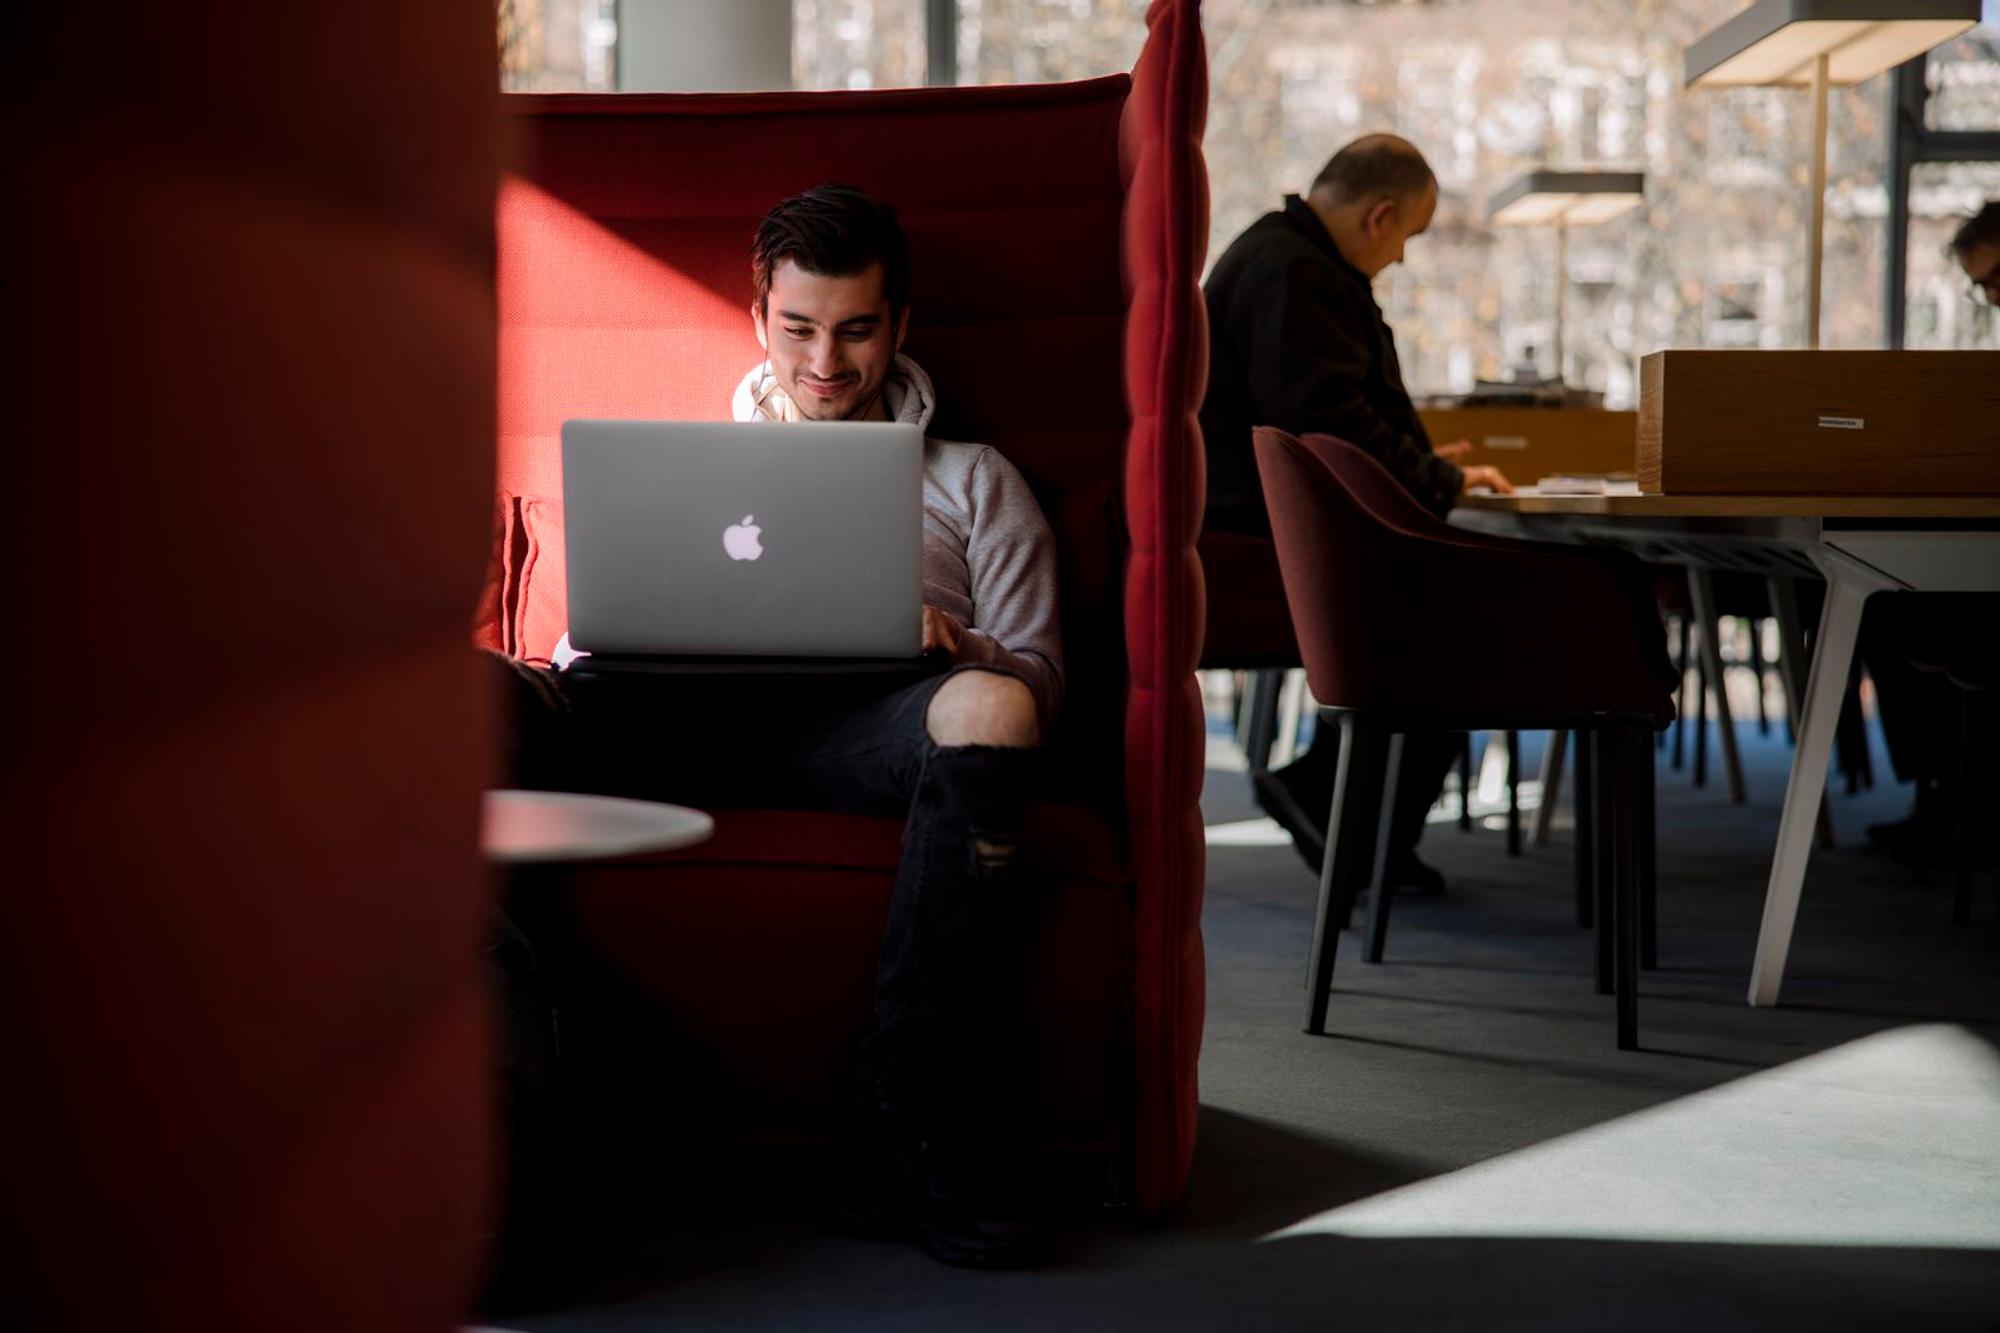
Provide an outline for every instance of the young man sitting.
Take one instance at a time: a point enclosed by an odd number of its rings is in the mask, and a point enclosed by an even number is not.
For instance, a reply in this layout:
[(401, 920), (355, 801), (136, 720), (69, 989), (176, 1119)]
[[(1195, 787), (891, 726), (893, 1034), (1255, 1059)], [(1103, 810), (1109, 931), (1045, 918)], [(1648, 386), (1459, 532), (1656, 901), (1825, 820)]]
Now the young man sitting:
[[(992, 1147), (979, 1110), (993, 1101), (976, 1077), (998, 954), (1011, 935), (1016, 842), (1045, 737), (1062, 696), (1053, 535), (1020, 473), (990, 447), (926, 438), (923, 494), (923, 647), (949, 658), (946, 672), (897, 688), (855, 680), (830, 684), (726, 682), (699, 699), (643, 697), (645, 682), (525, 675), (522, 782), (710, 804), (903, 815), (908, 823), (876, 976), (873, 1027), (858, 1057), (852, 1123), (856, 1162), (836, 1200), (836, 1222), (875, 1235), (913, 1239), (942, 1261), (991, 1267), (1026, 1262), (1038, 1247), (1033, 1230), (998, 1215), (965, 1181)], [(892, 208), (849, 186), (825, 185), (779, 202), (760, 223), (752, 248), (753, 324), (768, 357), (737, 386), (732, 412), (739, 421), (931, 420), (937, 396), (927, 375), (900, 351), (909, 323), (909, 247)]]

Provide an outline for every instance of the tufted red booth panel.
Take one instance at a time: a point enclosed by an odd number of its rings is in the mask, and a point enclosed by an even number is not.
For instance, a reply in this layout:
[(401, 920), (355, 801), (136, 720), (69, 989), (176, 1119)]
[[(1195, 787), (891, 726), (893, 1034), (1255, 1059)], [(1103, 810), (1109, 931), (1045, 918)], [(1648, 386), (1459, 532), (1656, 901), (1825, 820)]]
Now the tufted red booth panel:
[(469, 1298), (490, 1148), (481, 935), (487, 879), (477, 854), (478, 795), (489, 774), (485, 678), (463, 639), (486, 551), (493, 394), (494, 17), (490, 0), (172, 6), (111, 1), (38, 7), (11, 25), (8, 82), (24, 108), (4, 128), (11, 319), (33, 332), (18, 361), (15, 550), (33, 563), (10, 602), (25, 637), (8, 656), (7, 943), (1, 968), (0, 1265), (11, 1326), (45, 1329), (447, 1333)]
[[(936, 379), (941, 408), (933, 433), (995, 445), (1024, 472), (1057, 533), (1068, 694), (1056, 736), (1059, 803), (1036, 810), (1039, 827), (1070, 830), (1043, 843), (1048, 896), (1021, 977), (1022, 1123), (1049, 1141), (1139, 1146), (1141, 1199), (1158, 1204), (1179, 1192), (1191, 1135), (1199, 1009), (1199, 719), (1190, 671), (1200, 629), (1190, 516), (1201, 508), (1189, 393), (1199, 396), (1199, 152), (1200, 42), (1195, 4), (1158, 4), (1140, 75), (1050, 86), (854, 93), (510, 98), (516, 153), (500, 205), (500, 484), (482, 638), (518, 656), (546, 656), (565, 623), (558, 429), (567, 417), (725, 418), (733, 385), (761, 356), (751, 328), (747, 248), (756, 221), (775, 199), (828, 179), (860, 185), (898, 207), (914, 246), (911, 354)], [(733, 851), (729, 838), (672, 863), (576, 877), (580, 905), (597, 938), (681, 1023), (727, 1057), (754, 1123), (776, 1132), (822, 1124), (841, 1092), (840, 1072), (861, 1027), (894, 855), (891, 822), (752, 812), (758, 850)], [(821, 979), (814, 987), (749, 985), (756, 950)], [(1128, 373), (1135, 346), (1168, 370), (1162, 382)], [(812, 856), (770, 865), (771, 845), (813, 846)]]

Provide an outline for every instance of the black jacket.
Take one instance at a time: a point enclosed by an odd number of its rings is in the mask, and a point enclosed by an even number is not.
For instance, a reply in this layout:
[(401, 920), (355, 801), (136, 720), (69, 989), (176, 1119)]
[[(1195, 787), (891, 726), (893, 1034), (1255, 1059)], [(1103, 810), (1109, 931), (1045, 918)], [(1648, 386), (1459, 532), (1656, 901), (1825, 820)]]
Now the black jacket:
[(1295, 434), (1326, 433), (1350, 441), (1383, 462), (1419, 502), (1441, 516), (1451, 508), (1462, 486), (1461, 469), (1436, 456), (1403, 383), (1392, 332), (1373, 297), (1369, 279), (1344, 259), (1320, 220), (1300, 197), (1288, 194), (1283, 211), (1266, 214), (1238, 237), (1215, 264), (1204, 289), (1211, 339), (1210, 377), (1200, 416), (1208, 458), (1207, 525), (1225, 530), (1269, 534), (1269, 521), (1251, 442), (1251, 427), (1268, 424)]

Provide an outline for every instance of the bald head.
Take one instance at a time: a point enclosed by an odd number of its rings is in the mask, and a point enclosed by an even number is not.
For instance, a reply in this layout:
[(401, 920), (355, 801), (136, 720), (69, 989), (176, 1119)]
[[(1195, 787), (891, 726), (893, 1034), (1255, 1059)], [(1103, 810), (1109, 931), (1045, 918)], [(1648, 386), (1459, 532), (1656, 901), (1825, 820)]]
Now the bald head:
[(1316, 178), (1306, 200), (1348, 262), (1372, 280), (1385, 268), (1403, 259), (1406, 241), (1427, 229), (1438, 205), (1438, 187), (1431, 169), (1413, 145), (1395, 135), (1374, 134), (1356, 140), (1337, 152)]
[(1333, 207), (1364, 203), (1385, 199), (1405, 204), (1436, 189), (1436, 177), (1420, 152), (1406, 140), (1392, 134), (1372, 134), (1358, 138), (1339, 150), (1324, 166), (1312, 184), (1311, 195)]

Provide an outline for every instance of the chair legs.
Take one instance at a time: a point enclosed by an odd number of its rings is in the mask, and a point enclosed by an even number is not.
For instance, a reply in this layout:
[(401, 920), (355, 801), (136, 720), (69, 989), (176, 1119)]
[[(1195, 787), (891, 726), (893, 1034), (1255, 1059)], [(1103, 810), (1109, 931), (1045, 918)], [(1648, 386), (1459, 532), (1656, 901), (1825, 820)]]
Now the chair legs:
[(1370, 903), (1366, 926), (1367, 934), (1364, 958), (1371, 963), (1379, 963), (1382, 958), (1393, 891), (1388, 871), (1405, 741), (1403, 734), (1396, 734), (1389, 739), (1381, 789), (1383, 793), (1374, 842), (1374, 854), (1370, 880)]
[[(1616, 996), (1616, 1042), (1623, 1051), (1637, 1047), (1637, 973), (1655, 964), (1654, 843), (1654, 738), (1644, 726), (1621, 725), (1574, 730), (1578, 913), (1595, 923), (1594, 971), (1598, 991)], [(1340, 931), (1349, 918), (1364, 878), (1372, 887), (1362, 954), (1369, 963), (1381, 961), (1394, 894), (1386, 871), (1405, 739), (1363, 715), (1338, 714), (1339, 767), (1332, 801), (1308, 973), (1305, 1032), (1323, 1036)], [(1373, 842), (1372, 864), (1364, 865), (1365, 848)]]
[(1546, 845), (1552, 823), (1554, 811), (1560, 795), (1570, 732), (1559, 729), (1549, 733), (1542, 760), (1540, 776), (1541, 796), (1533, 827), (1532, 841), (1536, 846)]
[(1458, 816), (1458, 826), (1461, 831), (1471, 830), (1470, 798), (1474, 779), (1472, 737), (1469, 731), (1463, 734), (1457, 767), (1461, 800), (1461, 806)]
[(1615, 802), (1621, 818), (1616, 821), (1611, 904), (1615, 938), (1616, 1042), (1619, 1050), (1637, 1049), (1637, 974), (1641, 963), (1642, 847), (1642, 761), (1650, 775), (1649, 738), (1642, 729), (1628, 727), (1611, 730), (1617, 752), (1618, 789)]
[(1636, 790), (1635, 812), (1637, 844), (1639, 963), (1642, 970), (1656, 970), (1658, 966), (1657, 889), (1657, 816), (1656, 775), (1651, 752), (1644, 746), (1642, 737), (1632, 756)]
[(1624, 815), (1619, 805), (1622, 759), (1614, 733), (1595, 727), (1586, 733), (1591, 754), (1592, 785), (1591, 796), (1590, 881), (1593, 907), (1595, 983), (1598, 994), (1611, 994), (1614, 988), (1614, 962), (1613, 931), (1616, 924), (1610, 900), (1613, 894), (1618, 850), (1618, 827)]
[(1520, 766), (1519, 735), (1516, 730), (1506, 730), (1505, 735), (1507, 770), (1507, 812), (1506, 839), (1507, 855), (1518, 858), (1522, 851), (1519, 794), (1519, 770)]
[(1691, 645), (1692, 615), (1680, 615), (1679, 619), (1678, 650), (1676, 661), (1679, 683), (1677, 717), (1673, 727), (1671, 766), (1676, 772), (1683, 768), (1685, 760), (1685, 746), (1690, 702), (1687, 675), (1691, 664), (1692, 650)]
[(1594, 891), (1596, 870), (1593, 858), (1595, 777), (1590, 732), (1585, 729), (1572, 732), (1575, 747), (1573, 788), (1576, 919), (1578, 927), (1590, 928), (1595, 918)]
[(1368, 719), (1342, 713), (1339, 723), (1339, 762), (1329, 821), (1307, 983), (1306, 1033), (1323, 1035), (1340, 930), (1348, 919), (1359, 888), (1364, 838), (1360, 834), (1378, 815), (1377, 802), (1385, 802), (1383, 772), (1388, 756), (1388, 737)]
[(1597, 927), (1594, 935), (1597, 989), (1615, 995), (1617, 1046), (1623, 1051), (1637, 1048), (1637, 976), (1646, 950), (1641, 940), (1652, 913), (1644, 887), (1650, 839), (1647, 830), (1651, 792), (1651, 738), (1642, 728), (1610, 727), (1590, 732), (1593, 819), (1590, 851)]

